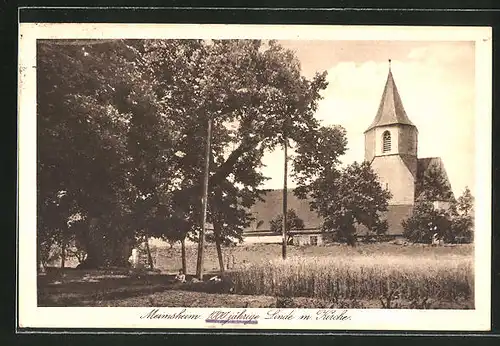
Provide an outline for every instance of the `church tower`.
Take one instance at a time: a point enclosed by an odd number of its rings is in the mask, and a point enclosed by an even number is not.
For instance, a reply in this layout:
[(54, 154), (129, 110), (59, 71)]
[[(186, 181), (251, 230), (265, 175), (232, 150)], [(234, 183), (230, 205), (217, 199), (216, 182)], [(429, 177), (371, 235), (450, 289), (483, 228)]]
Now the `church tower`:
[(372, 123), (365, 132), (365, 160), (371, 163), (372, 169), (376, 172), (383, 187), (389, 189), (393, 195), (388, 205), (410, 206), (414, 205), (415, 183), (417, 176), (417, 158), (418, 130), (408, 117), (405, 111), (393, 77), (389, 59), (389, 69), (388, 76), (377, 113)]

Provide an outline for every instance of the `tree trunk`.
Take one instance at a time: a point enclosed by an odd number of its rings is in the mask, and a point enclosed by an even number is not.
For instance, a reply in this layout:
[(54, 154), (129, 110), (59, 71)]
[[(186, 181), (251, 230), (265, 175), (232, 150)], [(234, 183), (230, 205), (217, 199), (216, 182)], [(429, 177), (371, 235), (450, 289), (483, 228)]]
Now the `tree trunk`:
[(81, 241), (84, 246), (85, 251), (87, 252), (87, 256), (85, 260), (77, 266), (77, 268), (84, 269), (96, 269), (105, 265), (103, 248), (102, 239), (102, 235), (99, 228), (99, 222), (98, 218), (91, 218), (88, 222), (88, 232), (83, 232)]
[(186, 254), (185, 239), (185, 238), (181, 240), (181, 253), (182, 269), (184, 274), (188, 273), (187, 272)]
[(67, 253), (68, 239), (69, 230), (67, 225), (65, 225), (61, 231), (61, 257), (61, 268), (63, 269), (65, 268)]
[(63, 269), (65, 268), (66, 252), (66, 240), (63, 234), (61, 242), (61, 268)]
[(84, 269), (95, 269), (108, 266), (126, 267), (129, 265), (128, 260), (131, 250), (135, 243), (135, 241), (128, 235), (121, 236), (109, 241), (104, 241), (107, 234), (100, 229), (98, 220), (94, 218), (89, 223), (87, 232), (82, 232), (82, 233), (78, 240), (81, 247), (87, 254), (84, 260), (79, 264), (77, 268)]
[(214, 213), (214, 218), (213, 222), (215, 242), (216, 246), (217, 253), (219, 264), (221, 274), (225, 271), (224, 263), (221, 245), (222, 239), (222, 216), (218, 209), (218, 205), (222, 204), (222, 193), (219, 187), (215, 191), (215, 200), (212, 200)]
[(222, 242), (221, 235), (221, 226), (218, 220), (214, 222), (214, 234), (217, 253), (219, 264), (221, 274), (225, 271), (221, 243)]
[(148, 258), (148, 262), (150, 267), (150, 269), (154, 269), (154, 265), (150, 249), (149, 244), (149, 238), (146, 234), (145, 236), (145, 244)]
[[(241, 156), (257, 147), (261, 142), (257, 135), (253, 138), (248, 138), (243, 141), (236, 149), (232, 151), (224, 163), (223, 163), (218, 167), (213, 169), (213, 173), (209, 178), (208, 185), (212, 188), (219, 185), (225, 179), (233, 172), (234, 168)], [(200, 184), (192, 187), (186, 190), (186, 196), (197, 196), (201, 194), (202, 189), (202, 185)]]
[(354, 247), (356, 246), (357, 238), (355, 234), (355, 229), (352, 227), (351, 229), (350, 227), (347, 236), (347, 242), (350, 246)]
[(285, 136), (283, 145), (284, 149), (284, 171), (283, 190), (282, 209), (283, 207), (282, 230), (282, 258), (286, 260), (287, 254), (287, 244), (288, 224), (287, 220), (288, 214), (287, 199), (288, 191), (287, 193), (288, 163), (288, 156), (287, 151), (288, 143), (288, 139), (285, 134)]
[(219, 236), (216, 236), (215, 239), (217, 252), (220, 269), (220, 270), (222, 274), (225, 270), (224, 264), (222, 251), (221, 246), (221, 240)]
[(77, 268), (84, 269), (96, 269), (105, 265), (104, 257), (95, 249), (91, 246), (87, 249), (88, 253), (87, 256), (83, 262), (79, 264)]
[(228, 177), (231, 172), (233, 172), (234, 167), (237, 163), (240, 157), (247, 152), (248, 152), (257, 147), (260, 142), (261, 142), (257, 135), (256, 137), (245, 139), (235, 150), (231, 152), (226, 161), (215, 170), (213, 175), (209, 178), (209, 185), (213, 187), (219, 185), (224, 179)]

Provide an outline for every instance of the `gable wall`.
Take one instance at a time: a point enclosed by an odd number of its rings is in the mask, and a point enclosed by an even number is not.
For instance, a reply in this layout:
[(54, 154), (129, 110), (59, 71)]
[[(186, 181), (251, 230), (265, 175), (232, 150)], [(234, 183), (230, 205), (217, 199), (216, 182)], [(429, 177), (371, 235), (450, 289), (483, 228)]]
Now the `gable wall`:
[(388, 204), (395, 205), (405, 205), (407, 204), (414, 205), (414, 197), (415, 181), (413, 176), (399, 155), (390, 155), (388, 156), (379, 156), (375, 157), (371, 164), (372, 168), (376, 173), (383, 188), (388, 187), (392, 194), (392, 197)]

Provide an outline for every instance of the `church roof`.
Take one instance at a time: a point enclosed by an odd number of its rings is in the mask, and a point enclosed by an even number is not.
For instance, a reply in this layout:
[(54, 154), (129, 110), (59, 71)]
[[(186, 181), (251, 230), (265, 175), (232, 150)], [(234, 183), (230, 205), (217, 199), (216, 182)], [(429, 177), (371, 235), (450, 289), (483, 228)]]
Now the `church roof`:
[(453, 200), (455, 198), (453, 192), (443, 161), (440, 157), (429, 157), (425, 158), (419, 158), (417, 162), (417, 175), (416, 184), (418, 184), (424, 179), (424, 175), (433, 168), (437, 168), (438, 170), (442, 172), (445, 183), (451, 194), (451, 199)]
[[(267, 231), (271, 230), (270, 221), (282, 214), (283, 189), (274, 189), (272, 190), (266, 190), (264, 195), (262, 195), (263, 201), (258, 201), (249, 209), (255, 219), (248, 231)], [(287, 190), (287, 210), (294, 209), (297, 215), (297, 216), (304, 221), (304, 226), (306, 229), (317, 228), (321, 227), (322, 221), (318, 214), (310, 209), (308, 201), (300, 199), (294, 194), (292, 189)]]
[(440, 157), (429, 157), (425, 158), (419, 158), (418, 161), (418, 169), (419, 173), (423, 175), (428, 168), (429, 170), (429, 167), (435, 166), (443, 170), (444, 170), (444, 165)]
[[(265, 201), (258, 201), (251, 207), (250, 211), (256, 219), (246, 231), (248, 232), (257, 231), (270, 231), (270, 221), (282, 213), (282, 189), (274, 189), (272, 190), (266, 190), (262, 197)], [(287, 192), (287, 205), (288, 209), (294, 209), (298, 217), (302, 219), (306, 230), (320, 230), (323, 220), (315, 211), (311, 211), (309, 205), (309, 201), (304, 199), (300, 199), (294, 195), (293, 190), (289, 189)], [(386, 218), (388, 222), (391, 226), (388, 230), (387, 235), (398, 235), (402, 234), (402, 230), (401, 221), (411, 215), (413, 205), (389, 205), (387, 212), (383, 212), (383, 218)], [(361, 225), (356, 225), (356, 234), (361, 235), (369, 234), (367, 228)]]
[(405, 111), (390, 68), (389, 67), (389, 72), (377, 114), (372, 123), (365, 132), (375, 127), (393, 124), (401, 124), (415, 126), (408, 117)]
[[(406, 219), (411, 216), (413, 209), (413, 205), (407, 204), (402, 205), (389, 205), (386, 211), (381, 214), (381, 218), (387, 220), (388, 226), (389, 226), (385, 235), (397, 236), (401, 236), (403, 234), (403, 230), (402, 221)], [(364, 225), (356, 224), (356, 235), (369, 235), (370, 233), (368, 229)]]

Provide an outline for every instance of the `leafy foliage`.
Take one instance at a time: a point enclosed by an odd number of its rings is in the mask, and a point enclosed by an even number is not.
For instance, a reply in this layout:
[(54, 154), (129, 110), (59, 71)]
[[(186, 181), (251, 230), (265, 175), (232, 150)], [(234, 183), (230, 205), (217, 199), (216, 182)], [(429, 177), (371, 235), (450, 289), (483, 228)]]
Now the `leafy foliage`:
[(448, 243), (463, 242), (471, 242), (473, 237), (473, 231), (474, 221), (472, 213), (473, 209), (473, 198), (468, 188), (466, 188), (463, 194), (458, 198), (457, 202), (452, 202), (448, 209), (435, 208), (433, 204), (423, 196), (418, 198), (412, 216), (402, 222), (405, 237), (414, 242), (421, 243), (430, 243), (434, 234), (437, 234), (438, 238), (443, 240)]
[[(290, 231), (295, 230), (300, 230), (305, 228), (304, 222), (296, 213), (295, 209), (289, 209), (287, 212), (287, 222), (285, 231), (287, 236), (287, 243), (289, 243), (291, 238)], [(282, 232), (283, 218), (283, 214), (280, 214), (270, 221), (270, 228), (272, 232), (281, 234)]]
[(382, 188), (375, 173), (367, 162), (359, 163), (355, 162), (342, 169), (333, 169), (331, 165), (326, 164), (320, 174), (311, 184), (302, 186), (298, 189), (298, 193), (303, 196), (307, 195), (312, 199), (311, 208), (324, 218), (323, 229), (334, 233), (338, 239), (347, 241), (351, 245), (355, 245), (355, 224), (365, 225), (369, 230), (379, 233), (384, 233), (387, 229), (387, 223), (381, 219), (381, 213), (387, 210), (388, 202), (391, 196), (390, 192)]
[[(75, 242), (87, 255), (86, 261), (94, 266), (124, 263), (134, 242), (153, 236), (175, 241), (187, 238), (196, 240), (201, 212), (201, 192), (206, 128), (209, 118), (214, 122), (210, 162), (209, 200), (208, 221), (214, 224), (216, 241), (241, 240), (242, 229), (252, 220), (246, 209), (260, 197), (258, 187), (266, 178), (260, 172), (264, 152), (283, 142), (284, 136), (305, 146), (307, 134), (314, 134), (320, 127), (313, 115), (320, 97), (320, 91), (326, 87), (325, 74), (318, 74), (311, 81), (301, 76), (299, 63), (292, 52), (282, 48), (277, 42), (253, 40), (70, 40), (66, 41), (39, 41), (37, 54), (38, 102), (38, 149), (39, 246), (58, 240)], [(73, 227), (68, 227), (67, 220), (77, 213), (82, 219)], [(64, 202), (58, 196), (65, 193)]]
[(456, 207), (458, 213), (465, 216), (469, 216), (473, 217), (474, 213), (474, 198), (469, 188), (465, 187), (464, 191), (461, 196), (457, 199)]
[(458, 242), (466, 242), (468, 243), (473, 241), (474, 233), (474, 198), (471, 193), (470, 189), (467, 186), (462, 194), (458, 199), (454, 206), (456, 209), (454, 216), (452, 220), (452, 227), (455, 239), (454, 240)]
[(296, 154), (293, 160), (293, 170), (292, 174), (299, 188), (296, 190), (299, 196), (304, 197), (309, 188), (307, 188), (316, 178), (325, 177), (335, 172), (337, 167), (340, 163), (340, 157), (346, 152), (347, 144), (346, 132), (344, 128), (340, 126), (329, 126), (327, 127), (321, 127), (312, 130), (304, 134), (304, 140), (297, 142)]
[[(107, 233), (109, 238), (126, 239), (130, 234), (126, 227), (116, 227), (112, 232), (110, 226), (125, 215), (127, 200), (130, 196), (129, 182), (123, 164), (125, 158), (127, 121), (126, 114), (121, 114), (114, 103), (113, 96), (120, 93), (122, 85), (132, 85), (136, 70), (131, 59), (127, 59), (128, 48), (119, 42), (112, 42), (104, 45), (87, 42), (83, 45), (72, 44), (62, 45), (42, 41), (38, 43), (37, 77), (38, 175), (39, 240), (43, 241), (58, 229), (67, 229), (68, 218), (75, 213), (82, 213), (85, 220), (94, 218), (100, 222), (100, 233), (88, 232), (81, 241), (88, 249), (89, 256), (101, 256)], [(62, 193), (67, 201), (63, 204), (57, 202)], [(120, 257), (113, 254), (109, 260), (113, 262)], [(115, 230), (120, 228), (124, 233)]]
[(442, 209), (435, 209), (432, 203), (423, 198), (417, 199), (412, 215), (407, 219), (402, 221), (403, 231), (403, 235), (409, 240), (413, 242), (430, 244), (435, 233), (437, 233), (439, 239), (443, 239), (448, 242), (451, 241), (452, 236), (451, 229), (451, 215), (449, 211)]

